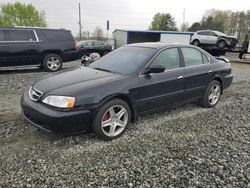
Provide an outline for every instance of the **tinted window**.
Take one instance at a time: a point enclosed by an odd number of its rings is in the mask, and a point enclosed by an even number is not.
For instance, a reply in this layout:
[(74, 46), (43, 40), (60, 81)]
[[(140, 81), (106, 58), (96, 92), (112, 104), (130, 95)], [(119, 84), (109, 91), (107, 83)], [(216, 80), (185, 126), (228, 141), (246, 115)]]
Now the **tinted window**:
[(216, 34), (215, 33), (210, 31), (211, 32), (207, 32), (208, 34), (208, 35), (212, 36), (216, 36)]
[(208, 32), (203, 31), (201, 32), (196, 33), (199, 35), (208, 35)]
[(106, 55), (101, 58), (90, 65), (90, 67), (94, 68), (105, 69), (110, 71), (113, 72), (124, 75), (135, 74), (138, 69), (152, 57), (155, 52), (155, 49), (139, 47), (121, 47)]
[(33, 31), (31, 30), (9, 30), (8, 32), (9, 36), (9, 40), (12, 41), (36, 41), (36, 38)]
[(177, 48), (171, 48), (173, 49), (169, 49), (165, 50), (162, 52), (154, 59), (153, 64), (161, 65), (165, 67), (166, 71), (167, 70), (178, 68), (180, 67), (179, 53)]
[(46, 38), (50, 41), (73, 41), (73, 37), (72, 37), (71, 33), (65, 30), (44, 30), (41, 32), (43, 32)]
[(207, 56), (203, 54), (202, 55), (204, 64), (210, 63), (209, 62), (209, 60)]
[(183, 54), (186, 67), (191, 66), (199, 65), (203, 64), (203, 60), (202, 57), (201, 52), (193, 48), (182, 48), (182, 52)]
[(0, 41), (4, 41), (4, 31), (0, 31)]
[(86, 47), (90, 47), (93, 46), (93, 41), (85, 41), (80, 44)]
[(97, 41), (95, 41), (94, 44), (94, 46), (101, 46), (105, 45), (105, 43)]

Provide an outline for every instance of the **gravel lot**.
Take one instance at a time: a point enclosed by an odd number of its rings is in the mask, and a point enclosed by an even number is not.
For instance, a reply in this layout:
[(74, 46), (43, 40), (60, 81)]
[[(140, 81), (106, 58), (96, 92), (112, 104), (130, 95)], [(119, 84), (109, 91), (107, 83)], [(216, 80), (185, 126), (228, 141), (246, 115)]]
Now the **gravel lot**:
[[(225, 91), (218, 105), (212, 109), (205, 109), (193, 104), (186, 105), (172, 108), (157, 114), (152, 114), (139, 119), (136, 123), (131, 125), (123, 137), (109, 142), (102, 141), (91, 134), (85, 134), (73, 137), (61, 137), (43, 133), (22, 120), (19, 103), (20, 95), (30, 84), (40, 76), (48, 73), (40, 71), (12, 71), (0, 73), (0, 178), (0, 187), (194, 187), (250, 187), (250, 64), (243, 64), (231, 63), (235, 77), (233, 84), (229, 89)], [(67, 68), (80, 65), (79, 61), (67, 65)]]

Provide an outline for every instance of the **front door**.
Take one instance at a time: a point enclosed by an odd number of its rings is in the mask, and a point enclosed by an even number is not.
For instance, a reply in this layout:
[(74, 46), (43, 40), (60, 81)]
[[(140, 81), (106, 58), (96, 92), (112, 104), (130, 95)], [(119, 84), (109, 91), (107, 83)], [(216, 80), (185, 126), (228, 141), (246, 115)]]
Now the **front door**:
[(139, 112), (142, 113), (162, 108), (171, 104), (180, 102), (183, 100), (184, 94), (185, 80), (183, 76), (185, 72), (181, 66), (179, 52), (177, 48), (171, 48), (163, 51), (154, 59), (151, 65), (155, 64), (165, 66), (165, 72), (159, 73), (155, 73), (148, 75), (140, 75), (139, 79), (138, 100)]

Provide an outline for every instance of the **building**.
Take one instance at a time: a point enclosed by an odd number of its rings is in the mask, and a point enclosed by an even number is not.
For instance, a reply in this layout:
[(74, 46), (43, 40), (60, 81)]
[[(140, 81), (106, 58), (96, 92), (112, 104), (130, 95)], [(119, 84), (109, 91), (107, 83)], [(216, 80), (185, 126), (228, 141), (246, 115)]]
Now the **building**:
[(193, 32), (187, 32), (167, 31), (150, 31), (144, 30), (146, 31), (134, 30), (126, 30), (116, 29), (113, 33), (114, 38), (115, 42), (115, 48), (117, 48), (124, 45), (133, 43), (146, 42), (158, 42), (175, 43), (190, 44), (191, 40), (191, 36), (193, 35)]

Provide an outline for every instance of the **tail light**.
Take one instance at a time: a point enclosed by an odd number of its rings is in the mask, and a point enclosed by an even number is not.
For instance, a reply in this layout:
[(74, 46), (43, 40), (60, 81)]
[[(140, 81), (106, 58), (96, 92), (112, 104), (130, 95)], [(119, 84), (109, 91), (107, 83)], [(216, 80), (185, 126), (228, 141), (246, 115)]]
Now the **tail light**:
[(74, 49), (78, 51), (79, 50), (77, 45), (75, 41), (73, 43)]

